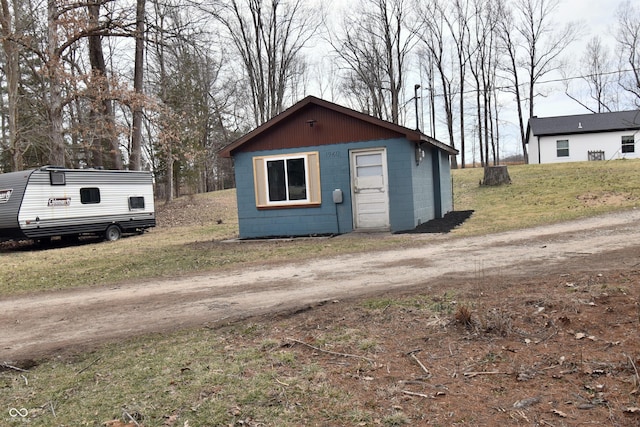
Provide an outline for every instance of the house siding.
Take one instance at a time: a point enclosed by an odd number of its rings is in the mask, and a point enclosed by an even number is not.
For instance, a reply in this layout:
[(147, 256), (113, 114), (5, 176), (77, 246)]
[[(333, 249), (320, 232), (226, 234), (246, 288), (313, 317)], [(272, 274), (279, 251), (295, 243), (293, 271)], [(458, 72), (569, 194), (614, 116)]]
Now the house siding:
[(405, 229), (411, 229), (435, 217), (435, 203), (433, 163), (434, 155), (433, 151), (439, 151), (436, 149), (434, 150), (428, 149), (424, 151), (424, 157), (419, 164), (416, 164), (415, 155), (412, 162), (413, 190), (413, 211), (409, 217), (413, 220), (412, 224), (406, 224)]
[(356, 118), (348, 116), (321, 106), (310, 104), (299, 111), (295, 115), (282, 120), (278, 126), (269, 128), (261, 133), (260, 136), (236, 151), (254, 151), (274, 150), (335, 144), (339, 143), (390, 139), (399, 137), (400, 133), (380, 126), (375, 126)]
[[(530, 133), (529, 140), (529, 163), (533, 164), (544, 163), (559, 163), (583, 161), (588, 161), (588, 151), (604, 151), (605, 160), (626, 158), (631, 159), (640, 158), (640, 138), (637, 131), (632, 130), (622, 131), (579, 134), (536, 136)], [(634, 135), (636, 144), (634, 153), (622, 153), (621, 148), (621, 138), (628, 135)], [(569, 140), (569, 157), (557, 157), (556, 144), (558, 140)]]
[(442, 213), (443, 215), (454, 210), (453, 197), (453, 184), (450, 165), (450, 159), (448, 155), (438, 149), (438, 152), (440, 163), (441, 191), (440, 198), (442, 202)]
[[(339, 234), (353, 231), (353, 220), (349, 156), (351, 150), (374, 148), (385, 148), (387, 157), (387, 174), (389, 190), (390, 228), (392, 232), (411, 229), (422, 223), (434, 218), (433, 169), (433, 155), (440, 164), (442, 205), (443, 213), (451, 209), (450, 173), (447, 154), (438, 149), (427, 149), (427, 155), (420, 164), (416, 165), (414, 144), (403, 138), (327, 145), (281, 150), (270, 150), (251, 152), (239, 152), (234, 155), (235, 162), (240, 238), (248, 238), (324, 234)], [(256, 208), (252, 161), (253, 157), (280, 154), (285, 155), (305, 151), (318, 151), (320, 159), (320, 176), (322, 199), (321, 206), (274, 209), (260, 209)], [(343, 191), (343, 203), (334, 204), (332, 194), (336, 188)]]

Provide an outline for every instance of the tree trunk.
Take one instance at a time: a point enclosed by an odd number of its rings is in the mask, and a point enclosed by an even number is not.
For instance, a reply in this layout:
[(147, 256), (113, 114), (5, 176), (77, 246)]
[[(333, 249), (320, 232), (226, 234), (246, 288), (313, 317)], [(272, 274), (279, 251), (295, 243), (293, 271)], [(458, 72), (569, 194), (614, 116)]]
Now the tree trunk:
[(484, 178), (481, 185), (490, 186), (495, 186), (505, 184), (510, 184), (511, 180), (506, 165), (500, 166), (488, 166), (484, 168)]
[(137, 0), (136, 15), (136, 38), (135, 53), (134, 76), (134, 89), (136, 96), (134, 101), (131, 146), (129, 168), (132, 170), (141, 170), (142, 125), (143, 113), (141, 100), (139, 98), (143, 91), (143, 69), (144, 47), (144, 27), (145, 5), (145, 0)]
[[(111, 154), (108, 168), (122, 170), (122, 157), (115, 131), (115, 114), (109, 92), (109, 84), (107, 78), (107, 72), (102, 45), (102, 37), (98, 35), (93, 35), (88, 38), (89, 56), (91, 67), (93, 73), (92, 78), (96, 92), (96, 105), (92, 109), (91, 116), (95, 121), (96, 126), (93, 145), (94, 165), (99, 167), (104, 166), (103, 162), (105, 151)], [(98, 27), (100, 4), (94, 0), (87, 5), (90, 18), (94, 27)]]
[(65, 149), (63, 133), (63, 122), (62, 111), (63, 107), (62, 92), (60, 78), (61, 72), (60, 53), (57, 48), (58, 40), (58, 15), (57, 4), (55, 0), (48, 0), (48, 56), (47, 69), (49, 81), (49, 104), (47, 107), (50, 122), (49, 165), (66, 167), (65, 160)]
[(18, 87), (20, 75), (19, 52), (19, 46), (10, 39), (14, 26), (13, 22), (17, 22), (17, 12), (14, 6), (15, 17), (11, 17), (11, 10), (7, 0), (1, 0), (2, 13), (0, 17), (0, 21), (2, 32), (2, 46), (5, 52), (5, 71), (7, 82), (8, 113), (9, 127), (9, 151), (11, 154), (11, 167), (13, 171), (17, 171), (22, 170), (23, 166), (22, 148), (18, 134)]

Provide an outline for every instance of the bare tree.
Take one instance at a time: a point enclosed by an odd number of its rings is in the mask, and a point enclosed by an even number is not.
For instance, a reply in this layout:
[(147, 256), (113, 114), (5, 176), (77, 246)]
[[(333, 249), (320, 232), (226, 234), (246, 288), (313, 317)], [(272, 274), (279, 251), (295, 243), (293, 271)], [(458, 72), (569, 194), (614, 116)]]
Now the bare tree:
[[(104, 168), (103, 154), (108, 154), (109, 163), (107, 167), (118, 170), (122, 168), (122, 156), (119, 146), (116, 130), (115, 115), (105, 59), (102, 44), (102, 35), (95, 34), (88, 37), (89, 59), (92, 71), (89, 82), (89, 90), (95, 94), (91, 107), (91, 113), (92, 119), (90, 125), (93, 125), (91, 132), (95, 137), (92, 145), (93, 165)], [(101, 3), (96, 0), (89, 0), (87, 7), (91, 27), (99, 27)]]
[(520, 141), (526, 163), (528, 157), (527, 152), (524, 117), (523, 106), (523, 100), (524, 96), (521, 87), (521, 79), (519, 71), (518, 41), (515, 28), (514, 16), (511, 10), (506, 8), (503, 0), (499, 0), (500, 2), (498, 26), (499, 30), (498, 35), (501, 41), (501, 47), (508, 60), (501, 67), (506, 73), (511, 84), (507, 89), (513, 94), (516, 105), (517, 114), (520, 136)]
[[(529, 118), (534, 116), (535, 99), (538, 94), (537, 89), (537, 84), (541, 78), (551, 72), (559, 69), (562, 65), (560, 57), (565, 50), (575, 39), (577, 35), (577, 28), (574, 23), (569, 23), (562, 27), (553, 22), (553, 15), (559, 4), (559, 0), (515, 0), (512, 6), (511, 13), (506, 9), (502, 19), (502, 37), (505, 49), (510, 57), (508, 70), (515, 93), (518, 110), (521, 138), (524, 157), (528, 159), (525, 134), (525, 121)], [(526, 78), (526, 89), (524, 94), (519, 90), (521, 72)], [(524, 111), (528, 113), (528, 117), (524, 117)], [(521, 108), (523, 104), (528, 108)]]
[[(444, 103), (445, 117), (449, 140), (449, 144), (452, 148), (456, 148), (455, 139), (453, 111), (454, 95), (455, 90), (454, 86), (454, 82), (456, 71), (450, 68), (450, 64), (454, 62), (450, 56), (449, 41), (444, 11), (437, 3), (425, 5), (419, 12), (420, 18), (424, 25), (423, 29), (420, 33), (420, 37), (429, 54), (431, 60), (440, 77), (443, 105)], [(457, 156), (451, 156), (451, 168), (458, 168)]]
[(625, 71), (621, 71), (621, 76), (620, 83), (621, 87), (633, 96), (636, 107), (640, 107), (640, 10), (635, 3), (628, 0), (621, 4), (618, 10), (618, 30), (616, 38), (620, 52), (622, 65), (620, 69), (628, 69)]
[(409, 20), (410, 15), (407, 0), (360, 0), (357, 11), (347, 14), (342, 23), (341, 35), (330, 41), (336, 53), (346, 64), (349, 71), (347, 77), (350, 82), (348, 86), (353, 94), (358, 94), (357, 88), (366, 88), (365, 93), (359, 94), (360, 104), (370, 104), (372, 114), (380, 118), (396, 123), (400, 122), (401, 102), (407, 65), (407, 59), (416, 41), (413, 25)]
[(142, 138), (142, 127), (143, 111), (140, 96), (143, 92), (143, 69), (145, 38), (145, 0), (136, 0), (135, 56), (134, 71), (134, 91), (137, 96), (133, 104), (133, 120), (131, 140), (131, 148), (129, 162), (129, 168), (132, 170), (141, 170)]
[(219, 0), (210, 8), (200, 6), (221, 23), (226, 31), (226, 35), (239, 55), (250, 94), (252, 115), (255, 125), (260, 125), (285, 109), (285, 96), (294, 74), (298, 71), (302, 60), (302, 50), (318, 32), (323, 15), (303, 0)]
[(452, 2), (446, 3), (449, 7), (443, 10), (442, 15), (447, 25), (455, 47), (455, 55), (457, 62), (459, 93), (459, 133), (461, 164), (461, 168), (465, 167), (465, 87), (466, 71), (470, 56), (470, 35), (469, 22), (474, 18), (470, 9), (470, 5), (468, 0), (453, 0)]
[(202, 17), (201, 11), (184, 7), (180, 1), (170, 2), (154, 2), (150, 13), (148, 63), (148, 91), (158, 102), (157, 107), (146, 109), (146, 116), (150, 118), (147, 130), (151, 143), (154, 171), (159, 183), (165, 184), (163, 197), (168, 201), (184, 192), (202, 192), (223, 187), (229, 175), (227, 159), (221, 162), (216, 153), (235, 137), (227, 128), (228, 105), (241, 102), (234, 92), (240, 84), (236, 75), (231, 74), (232, 68), (227, 68), (226, 52), (210, 39), (210, 34), (202, 30), (200, 25), (192, 25), (198, 16)]
[[(617, 109), (617, 95), (616, 91), (617, 81), (616, 73), (613, 73), (614, 65), (608, 48), (603, 45), (602, 39), (598, 36), (594, 36), (588, 43), (581, 61), (581, 76), (580, 80), (586, 83), (589, 91), (588, 96), (592, 102), (583, 100), (580, 96), (573, 93), (569, 90), (571, 79), (567, 78), (565, 85), (565, 94), (569, 97), (588, 110), (594, 113), (609, 112)], [(591, 103), (595, 101), (595, 106)]]
[(477, 123), (476, 127), (479, 144), (481, 165), (489, 166), (489, 148), (493, 154), (493, 161), (494, 165), (499, 162), (497, 146), (497, 117), (493, 116), (497, 114), (497, 91), (495, 83), (497, 72), (498, 57), (497, 38), (497, 31), (500, 13), (499, 14), (500, 3), (489, 0), (474, 0), (475, 11), (474, 16), (474, 37), (469, 47), (470, 65), (470, 71), (474, 78)]
[[(82, 67), (76, 62), (77, 56), (72, 52), (85, 40), (92, 37), (108, 35), (115, 28), (121, 28), (125, 25), (122, 21), (110, 18), (98, 20), (92, 19), (96, 15), (89, 12), (89, 7), (100, 7), (108, 4), (112, 4), (112, 0), (91, 0), (79, 2), (60, 2), (48, 0), (46, 11), (46, 38), (40, 38), (36, 33), (15, 38), (31, 53), (39, 58), (42, 68), (39, 72), (45, 80), (46, 94), (44, 101), (49, 128), (47, 135), (49, 139), (48, 148), (48, 163), (55, 165), (66, 165), (71, 163), (65, 138), (70, 125), (64, 118), (65, 110), (76, 97), (88, 95), (73, 90), (79, 86), (75, 83), (80, 79), (91, 81), (89, 77), (76, 75)], [(122, 30), (118, 35), (125, 35)], [(34, 9), (36, 15), (40, 12)]]

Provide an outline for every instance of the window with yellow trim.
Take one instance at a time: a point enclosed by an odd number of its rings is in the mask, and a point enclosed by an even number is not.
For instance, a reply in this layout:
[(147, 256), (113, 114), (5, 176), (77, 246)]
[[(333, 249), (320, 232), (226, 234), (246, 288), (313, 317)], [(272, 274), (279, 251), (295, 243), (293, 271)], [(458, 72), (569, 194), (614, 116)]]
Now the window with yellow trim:
[(307, 152), (275, 156), (261, 156), (253, 158), (254, 176), (254, 184), (256, 196), (256, 203), (258, 207), (285, 207), (311, 205), (320, 205), (320, 187), (319, 156), (318, 152)]

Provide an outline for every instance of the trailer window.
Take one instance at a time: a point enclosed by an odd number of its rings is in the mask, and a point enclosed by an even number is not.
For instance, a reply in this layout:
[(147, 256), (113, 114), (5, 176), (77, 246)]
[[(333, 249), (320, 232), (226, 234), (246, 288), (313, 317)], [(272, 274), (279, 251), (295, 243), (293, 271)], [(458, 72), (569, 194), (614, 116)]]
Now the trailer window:
[(129, 197), (129, 209), (132, 210), (143, 209), (145, 208), (144, 197), (140, 196), (135, 196), (137, 197)]
[(95, 204), (100, 203), (100, 192), (99, 188), (80, 188), (80, 198), (82, 204)]
[(50, 171), (50, 184), (53, 185), (64, 185), (66, 184), (65, 173), (62, 171)]

